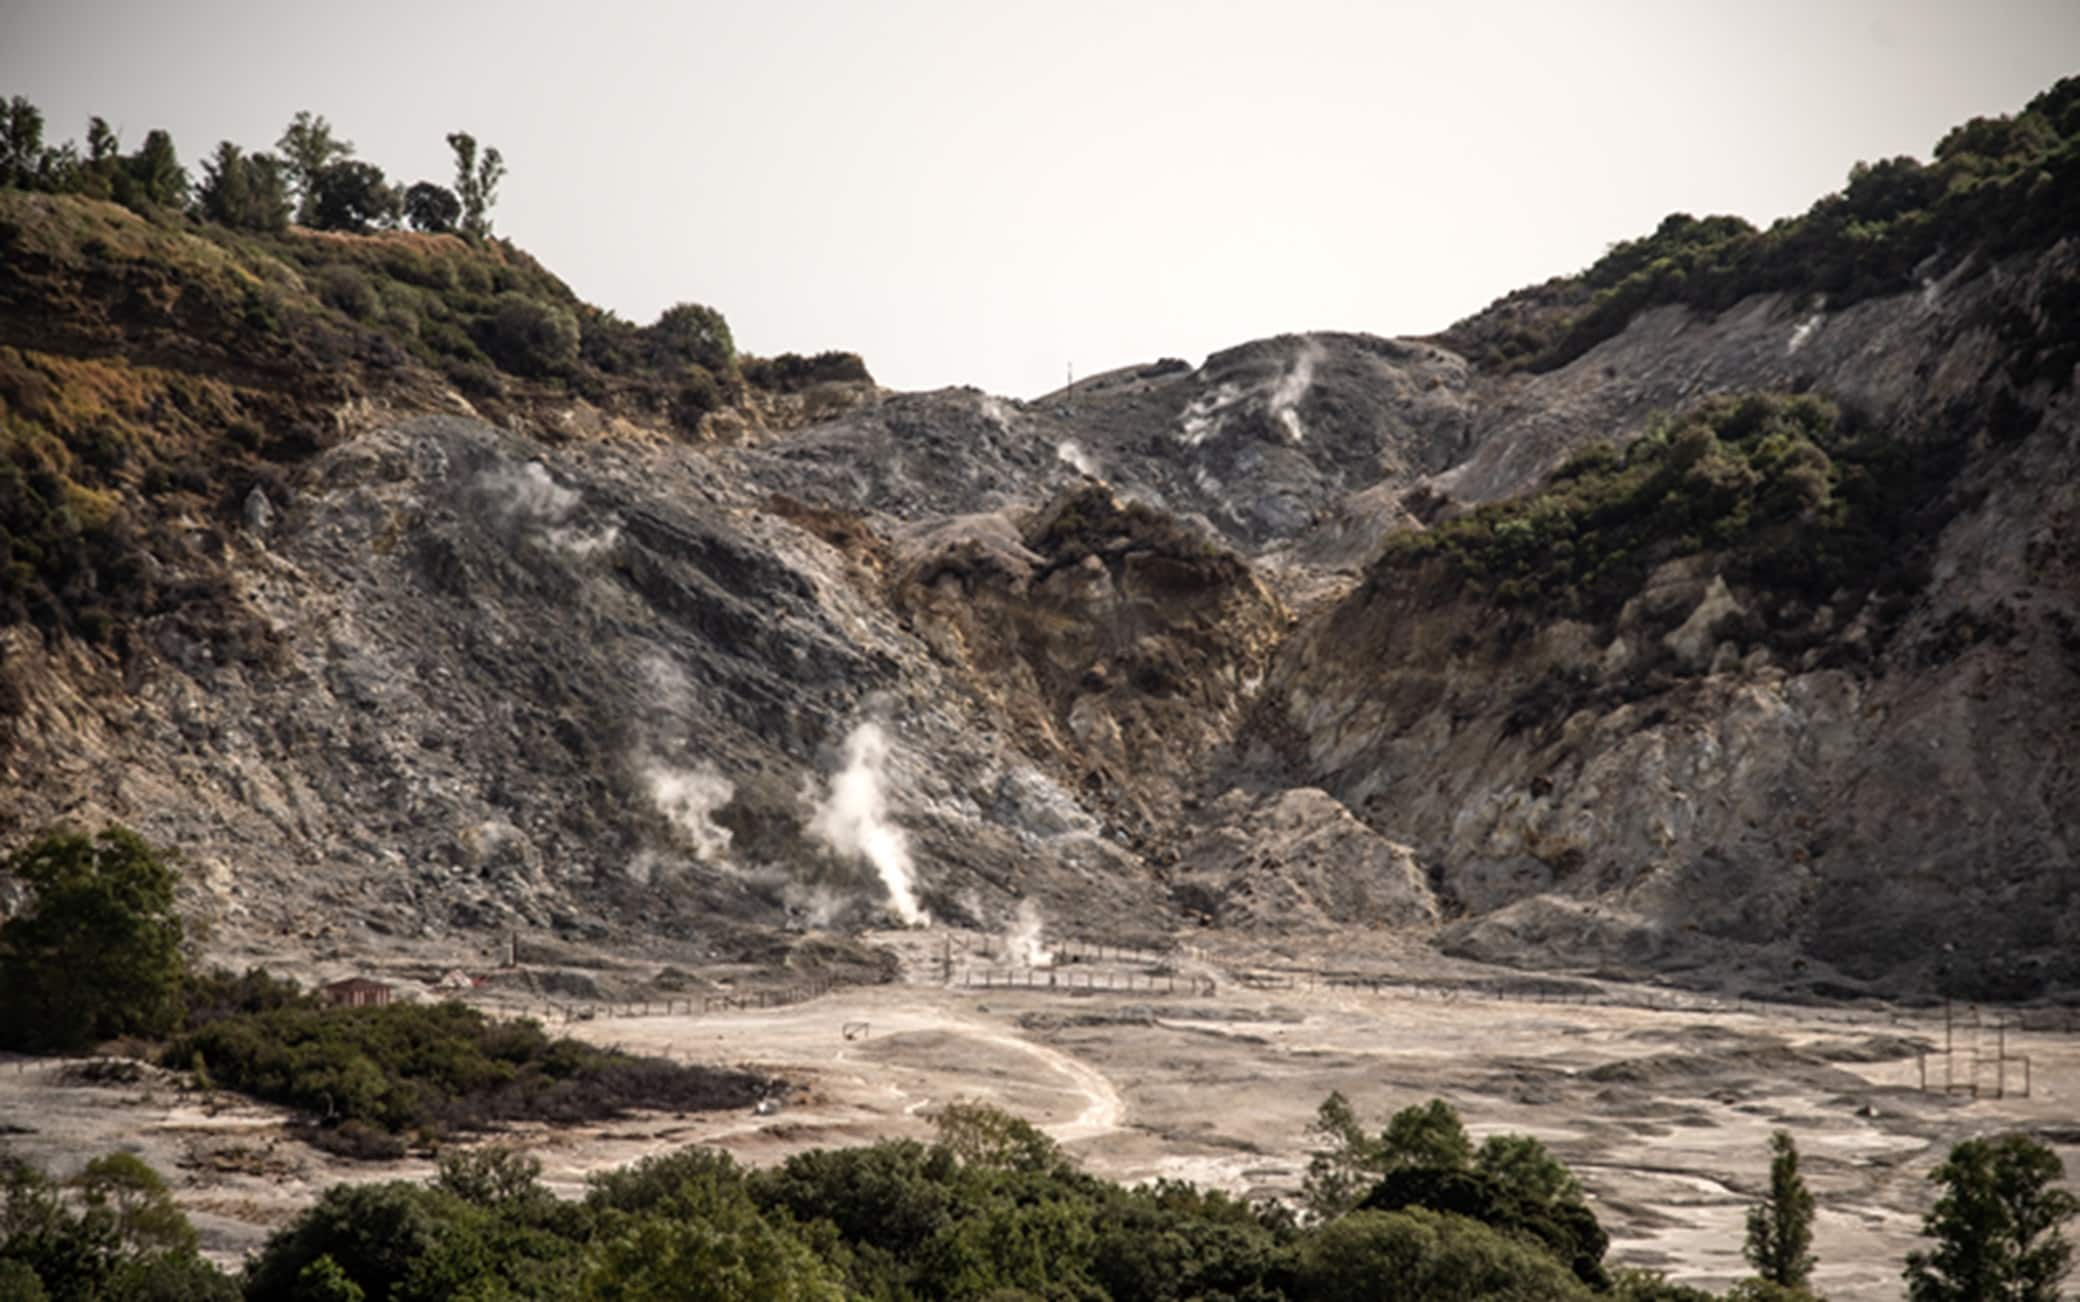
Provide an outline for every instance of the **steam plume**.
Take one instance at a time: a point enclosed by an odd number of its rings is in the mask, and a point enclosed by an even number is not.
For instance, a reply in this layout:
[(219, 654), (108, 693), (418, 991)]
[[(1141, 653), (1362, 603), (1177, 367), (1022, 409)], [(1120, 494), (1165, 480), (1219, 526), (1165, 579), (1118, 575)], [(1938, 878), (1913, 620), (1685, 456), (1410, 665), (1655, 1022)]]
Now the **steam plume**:
[(1787, 342), (1786, 351), (1787, 355), (1796, 354), (1824, 320), (1822, 312), (1814, 312), (1795, 326)]
[(536, 542), (573, 559), (586, 560), (612, 548), (619, 538), (619, 526), (611, 522), (592, 529), (567, 522), (581, 504), (581, 494), (557, 483), (540, 461), (531, 461), (516, 469), (503, 465), (487, 471), (479, 478), (479, 486), (495, 500), (499, 514), (524, 526)]
[(1182, 442), (1188, 446), (1197, 446), (1217, 430), (1226, 411), (1242, 399), (1243, 391), (1232, 383), (1222, 383), (1209, 393), (1203, 393), (1193, 399), (1181, 413), (1179, 435)]
[(1305, 430), (1296, 410), (1311, 386), (1314, 370), (1324, 351), (1319, 344), (1310, 342), (1300, 351), (1293, 368), (1282, 377), (1269, 401), (1269, 408), (1295, 444), (1304, 441)]
[(844, 743), (844, 768), (830, 780), (828, 789), (812, 812), (808, 831), (838, 855), (865, 859), (874, 869), (888, 892), (891, 906), (906, 925), (922, 925), (930, 921), (916, 903), (912, 862), (904, 832), (889, 820), (884, 792), (885, 768), (891, 750), (886, 736), (878, 725), (869, 721), (854, 728)]
[(711, 864), (726, 860), (733, 833), (713, 821), (714, 813), (729, 803), (735, 793), (734, 785), (710, 764), (705, 763), (690, 771), (653, 763), (644, 767), (643, 780), (654, 805), (680, 833), (697, 859)]
[(1042, 945), (1044, 921), (1038, 908), (1031, 899), (1022, 900), (1004, 935), (1006, 953), (1011, 962), (1031, 967), (1047, 966), (1053, 962), (1053, 953)]
[(1069, 465), (1085, 476), (1093, 478), (1102, 478), (1097, 462), (1076, 439), (1066, 439), (1057, 444), (1056, 453), (1059, 460)]

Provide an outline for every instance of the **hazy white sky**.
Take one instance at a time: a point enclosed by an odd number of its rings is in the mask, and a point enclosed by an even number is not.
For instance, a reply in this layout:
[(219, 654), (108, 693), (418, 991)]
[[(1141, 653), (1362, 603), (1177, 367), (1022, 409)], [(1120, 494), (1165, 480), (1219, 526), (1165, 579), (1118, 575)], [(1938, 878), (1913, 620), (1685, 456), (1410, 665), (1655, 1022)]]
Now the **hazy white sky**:
[(1803, 208), (1862, 158), (1927, 153), (1943, 129), (1972, 115), (2009, 111), (2080, 64), (2080, 0), (1752, 0), (1704, 3), (1208, 3), (740, 0), (736, 3), (484, 3), (0, 0), (0, 92), (37, 101), (57, 138), (81, 136), (89, 113), (107, 116), (131, 146), (152, 126), (168, 127), (191, 166), (221, 138), (266, 147), (297, 108), (318, 110), (396, 180), (450, 180), (444, 133), (461, 127), (503, 150), (511, 168), (494, 219), (584, 297), (640, 322), (685, 298), (721, 307), (748, 351), (859, 350), (884, 384), (912, 388), (961, 383), (1030, 396), (1078, 375), (1169, 354), (1190, 358), (1267, 333), (1322, 328), (1417, 334), (1437, 329), (1514, 287), (1585, 266), (1611, 241), (1647, 231), (1668, 211), (1736, 212), (1760, 223)]

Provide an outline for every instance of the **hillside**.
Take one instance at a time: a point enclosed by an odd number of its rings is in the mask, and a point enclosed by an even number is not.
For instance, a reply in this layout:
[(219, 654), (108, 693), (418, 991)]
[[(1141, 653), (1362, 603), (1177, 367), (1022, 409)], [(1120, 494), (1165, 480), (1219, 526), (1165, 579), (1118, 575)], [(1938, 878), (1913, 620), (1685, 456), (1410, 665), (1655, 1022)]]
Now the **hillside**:
[(692, 308), (639, 328), (589, 306), (512, 245), (451, 235), (248, 232), (78, 196), (0, 190), (1, 844), (57, 821), (123, 820), (189, 858), (189, 910), (224, 952), (334, 954), (488, 946), (507, 932), (582, 950), (770, 960), (804, 927), (851, 929), (907, 911), (994, 929), (1026, 898), (1080, 932), (1149, 938), (1184, 928), (1408, 927), (1456, 953), (1526, 966), (1653, 969), (1764, 990), (1856, 984), (2024, 998), (2080, 985), (2080, 881), (2069, 811), (2080, 807), (2080, 418), (2074, 407), (2076, 84), (2062, 83), (2007, 123), (1959, 128), (1928, 167), (1882, 164), (1779, 231), (1684, 220), (1426, 340), (1306, 334), (1116, 370), (1028, 403), (968, 391), (882, 393), (856, 357), (738, 359), (719, 315)]

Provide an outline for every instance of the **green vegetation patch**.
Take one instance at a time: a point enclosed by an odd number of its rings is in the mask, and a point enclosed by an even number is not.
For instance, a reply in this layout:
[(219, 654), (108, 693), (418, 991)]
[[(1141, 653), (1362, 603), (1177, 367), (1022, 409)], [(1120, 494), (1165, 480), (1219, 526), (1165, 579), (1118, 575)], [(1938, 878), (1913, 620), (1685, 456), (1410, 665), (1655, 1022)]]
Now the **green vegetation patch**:
[(1922, 551), (1942, 520), (1944, 489), (1962, 463), (1962, 443), (1911, 444), (1870, 431), (1819, 397), (1758, 394), (1716, 398), (1643, 437), (1622, 452), (1598, 443), (1574, 455), (1538, 492), (1390, 539), (1372, 574), (1373, 584), (1434, 564), (1474, 591), (1501, 604), (1591, 620), (1610, 619), (1640, 590), (1654, 567), (1677, 557), (1712, 552), (1728, 577), (1779, 599), (1788, 618), (1843, 595), (1908, 594), (1926, 582)]
[(533, 1021), (499, 1021), (459, 1004), (330, 1008), (299, 994), (266, 1006), (209, 1018), (172, 1041), (162, 1055), (167, 1066), (197, 1071), (215, 1085), (306, 1111), (325, 1127), (348, 1128), (346, 1139), (360, 1143), (367, 1127), (394, 1134), (413, 1130), (437, 1134), (521, 1119), (573, 1122), (615, 1116), (635, 1107), (687, 1111), (751, 1106), (769, 1087), (769, 1081), (748, 1073), (636, 1057), (550, 1036)]
[[(1904, 156), (1854, 166), (1843, 189), (1819, 199), (1804, 213), (1758, 229), (1740, 217), (1672, 214), (1650, 235), (1619, 243), (1581, 275), (1507, 297), (1465, 328), (1447, 332), (1446, 340), (1486, 365), (1541, 371), (1561, 367), (1622, 330), (1635, 314), (1649, 307), (1679, 303), (1715, 313), (1752, 294), (1775, 292), (1823, 298), (1830, 309), (1909, 289), (1973, 256), (1996, 258), (2049, 247), (2080, 228), (2080, 77), (2067, 77), (2033, 99), (2019, 115), (1974, 119), (1947, 132), (1927, 164)], [(2045, 379), (2062, 389), (2080, 358), (2080, 312), (2057, 312), (2080, 296), (2080, 285), (2069, 278), (2052, 288), (2048, 300), (2002, 324), (2018, 386)]]
[[(0, 97), (0, 330), (12, 347), (0, 350), (0, 627), (20, 623), (129, 651), (129, 630), (144, 616), (168, 616), (231, 659), (252, 660), (267, 650), (256, 621), (236, 610), (218, 548), (252, 487), (276, 500), (288, 469), (335, 437), (340, 406), (368, 396), (431, 404), (451, 385), (493, 420), (527, 423), (579, 396), (612, 415), (699, 432), (708, 414), (745, 401), (748, 388), (791, 393), (819, 383), (870, 379), (855, 354), (741, 358), (724, 315), (702, 304), (678, 303), (643, 327), (589, 304), (512, 242), (493, 236), (489, 213), (505, 168), (501, 155), (462, 131), (446, 136), (455, 159), (454, 185), (393, 185), (321, 116), (298, 112), (269, 153), (222, 141), (191, 178), (168, 133), (154, 129), (129, 153), (106, 120), (90, 120), (84, 145), (46, 143), (42, 113), (22, 97)], [(159, 582), (160, 561), (185, 576), (177, 586)], [(214, 536), (196, 554), (194, 521)]]

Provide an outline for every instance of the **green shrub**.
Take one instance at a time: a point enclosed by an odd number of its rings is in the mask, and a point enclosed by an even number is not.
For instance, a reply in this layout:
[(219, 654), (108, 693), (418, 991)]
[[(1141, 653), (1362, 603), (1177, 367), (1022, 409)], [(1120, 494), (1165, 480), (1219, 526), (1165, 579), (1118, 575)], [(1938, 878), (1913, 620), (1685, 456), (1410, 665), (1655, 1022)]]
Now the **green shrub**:
[(1934, 1242), (1932, 1250), (1910, 1253), (1905, 1273), (1911, 1302), (1963, 1302), (1984, 1298), (2025, 1299), (2029, 1302), (2054, 1302), (2072, 1265), (2072, 1247), (2063, 1234), (2063, 1225), (2080, 1212), (2080, 1199), (2059, 1187), (2065, 1175), (2062, 1159), (2047, 1145), (2020, 1133), (1959, 1142), (1929, 1178), (1945, 1190), (1924, 1220), (1923, 1234)]
[(1914, 445), (1866, 430), (1818, 397), (1754, 394), (1713, 399), (1618, 454), (1597, 444), (1569, 459), (1541, 491), (1484, 507), (1425, 531), (1391, 537), (1374, 571), (1375, 581), (1434, 562), (1500, 603), (1595, 619), (1611, 618), (1637, 592), (1656, 564), (1707, 550), (1722, 556), (1731, 576), (1789, 600), (1818, 605), (1845, 588), (1852, 595), (1917, 587), (1922, 574), (1914, 560), (1945, 507), (1944, 494), (1963, 457), (1960, 440)]
[(534, 1022), (498, 1022), (459, 1004), (326, 1008), (302, 999), (196, 1020), (162, 1052), (166, 1066), (185, 1069), (199, 1062), (216, 1085), (303, 1110), (332, 1133), (327, 1142), (351, 1155), (387, 1155), (396, 1145), (361, 1128), (382, 1132), (470, 1130), (497, 1121), (524, 1118), (570, 1121), (612, 1116), (637, 1106), (695, 1110), (748, 1105), (759, 1097), (765, 1082), (745, 1073), (685, 1066), (598, 1050), (568, 1039), (552, 1039)]
[(91, 1159), (77, 1177), (61, 1185), (35, 1166), (0, 1157), (0, 1299), (106, 1299), (110, 1302), (231, 1302), (241, 1296), (235, 1282), (197, 1254), (197, 1236), (157, 1172), (135, 1156), (118, 1152)]
[(775, 392), (794, 393), (820, 383), (841, 382), (871, 382), (872, 378), (861, 358), (856, 353), (832, 351), (805, 357), (792, 353), (784, 353), (772, 358), (742, 358), (742, 374), (746, 383)]
[(564, 373), (579, 357), (580, 332), (576, 321), (569, 311), (515, 292), (500, 293), (483, 339), (483, 347), (502, 368), (520, 375), (539, 377)]
[(27, 903), (0, 928), (0, 1047), (37, 1050), (72, 1050), (121, 1034), (153, 1035), (171, 1028), (179, 1015), (179, 994), (184, 971), (181, 922), (174, 908), (175, 874), (149, 845), (124, 827), (110, 826), (94, 838), (72, 831), (50, 831), (0, 864), (0, 876), (27, 888)]
[[(2068, 77), (2037, 97), (2014, 117), (1977, 118), (1945, 134), (1927, 165), (1905, 157), (1855, 164), (1841, 190), (1817, 200), (1806, 212), (1759, 230), (1738, 217), (1671, 214), (1648, 236), (1621, 242), (1579, 275), (1509, 296), (1446, 337), (1485, 364), (1545, 371), (1568, 363), (1622, 330), (1640, 310), (1669, 303), (1717, 312), (1748, 295), (1777, 292), (1843, 307), (1867, 297), (1913, 289), (1917, 276), (1942, 273), (1974, 255), (1992, 258), (2048, 247), (2080, 227), (2079, 78)], [(2032, 355), (2080, 340), (2080, 326), (2073, 318), (2032, 312), (2028, 321)], [(2069, 383), (2071, 366), (2048, 376), (2055, 389)]]
[(1593, 1295), (1550, 1256), (1476, 1221), (1419, 1207), (1397, 1212), (1360, 1211), (1321, 1227), (1301, 1245), (1295, 1275), (1298, 1295), (1320, 1302), (1537, 1302), (1586, 1299)]
[(735, 345), (728, 324), (721, 313), (704, 305), (683, 302), (665, 310), (644, 333), (653, 355), (661, 365), (690, 363), (716, 374), (734, 374), (736, 367)]
[(725, 405), (725, 395), (722, 387), (708, 370), (698, 365), (690, 364), (683, 368), (672, 408), (672, 415), (675, 422), (689, 431), (697, 430), (703, 417)]
[(362, 273), (350, 266), (336, 264), (320, 268), (313, 277), (313, 288), (320, 301), (357, 320), (365, 320), (376, 312), (379, 302), (376, 292)]

